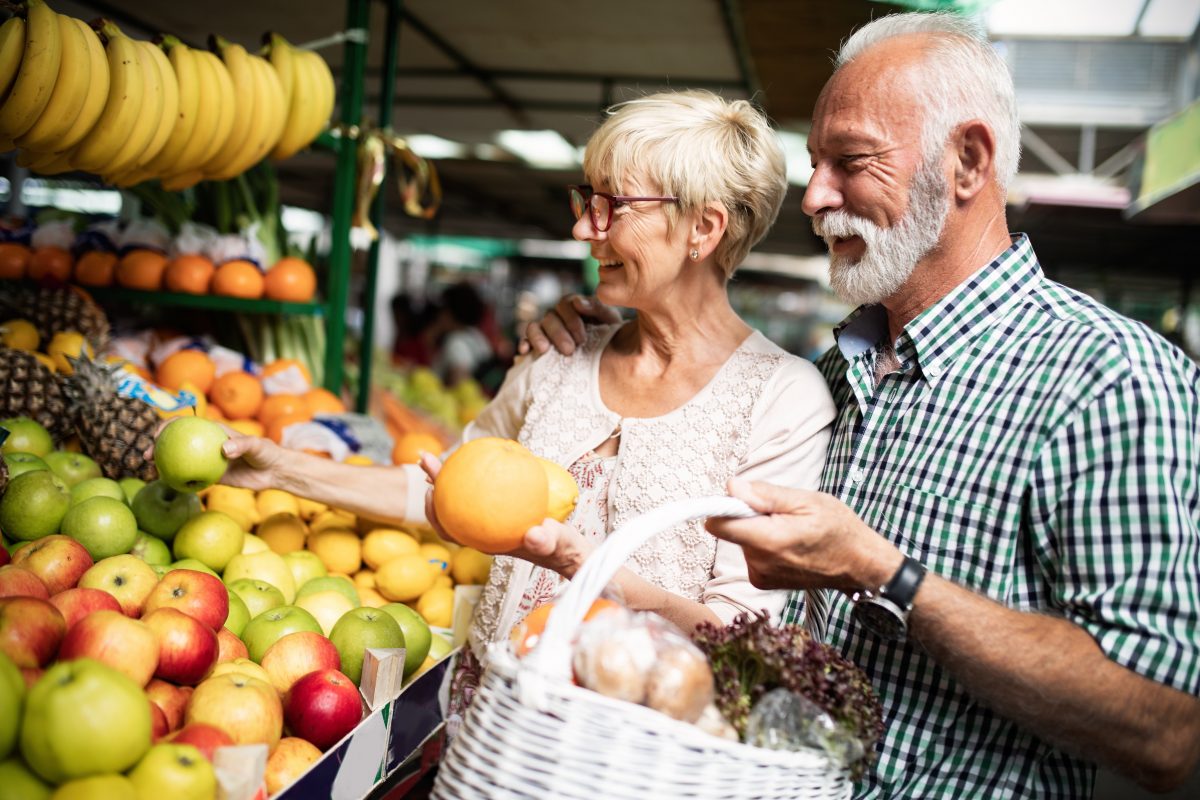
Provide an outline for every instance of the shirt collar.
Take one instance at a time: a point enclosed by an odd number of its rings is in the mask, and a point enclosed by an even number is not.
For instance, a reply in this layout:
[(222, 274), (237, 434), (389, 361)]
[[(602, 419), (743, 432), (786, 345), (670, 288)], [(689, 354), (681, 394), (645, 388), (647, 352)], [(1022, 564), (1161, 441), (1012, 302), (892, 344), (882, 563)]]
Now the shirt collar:
[[(989, 326), (990, 322), (1027, 293), (1034, 282), (1042, 277), (1041, 269), (1026, 234), (1016, 234), (1009, 248), (907, 324), (895, 347), (902, 359), (909, 352), (914, 353), (924, 375), (928, 378), (936, 378), (970, 342)], [(887, 335), (886, 312), (881, 305), (860, 306), (834, 330), (841, 354), (849, 361), (877, 344)]]

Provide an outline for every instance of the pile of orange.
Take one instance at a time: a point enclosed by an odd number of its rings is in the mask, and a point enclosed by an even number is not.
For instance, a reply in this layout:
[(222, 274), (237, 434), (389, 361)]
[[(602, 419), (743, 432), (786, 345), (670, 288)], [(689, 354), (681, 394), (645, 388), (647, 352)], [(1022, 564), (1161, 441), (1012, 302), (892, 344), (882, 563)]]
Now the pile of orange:
[(312, 267), (306, 262), (298, 258), (284, 257), (277, 262), (266, 272), (264, 291), (267, 298), (274, 300), (292, 302), (310, 302), (316, 294), (316, 276)]
[(255, 418), (263, 402), (264, 394), (261, 384), (255, 376), (240, 370), (226, 373), (215, 379), (208, 393), (209, 399), (228, 420), (242, 420)]
[(88, 286), (97, 287), (111, 286), (115, 279), (115, 272), (118, 259), (114, 253), (99, 251), (89, 251), (81, 256), (74, 268), (74, 278), (77, 283)]
[(165, 287), (169, 291), (200, 295), (207, 294), (216, 269), (212, 261), (203, 255), (183, 254), (175, 258), (167, 265), (164, 276)]
[(157, 291), (162, 288), (164, 272), (167, 264), (167, 258), (159, 252), (147, 249), (135, 249), (120, 258), (116, 266), (116, 280), (119, 285), (128, 288), (146, 291)]
[(179, 391), (185, 383), (189, 383), (202, 394), (207, 394), (215, 380), (215, 365), (207, 353), (194, 349), (181, 349), (171, 354), (159, 364), (155, 376), (155, 383), (172, 391)]
[(263, 296), (265, 279), (261, 270), (254, 264), (245, 260), (231, 260), (217, 268), (211, 280), (211, 290), (213, 294), (248, 299), (257, 299)]
[(30, 256), (27, 271), (27, 276), (35, 281), (62, 284), (69, 282), (72, 273), (73, 259), (69, 251), (63, 248), (55, 246), (41, 246), (33, 250)]
[(15, 243), (0, 243), (0, 279), (21, 279), (25, 277), (31, 257), (30, 249), (23, 245)]

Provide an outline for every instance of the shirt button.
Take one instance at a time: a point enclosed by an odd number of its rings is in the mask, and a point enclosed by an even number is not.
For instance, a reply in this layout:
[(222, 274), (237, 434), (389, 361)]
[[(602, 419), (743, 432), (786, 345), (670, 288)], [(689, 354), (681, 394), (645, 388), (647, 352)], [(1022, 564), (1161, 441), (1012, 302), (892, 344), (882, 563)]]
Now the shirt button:
[(852, 484), (856, 485), (862, 482), (866, 476), (866, 470), (859, 466), (857, 466), (851, 469), (850, 478)]

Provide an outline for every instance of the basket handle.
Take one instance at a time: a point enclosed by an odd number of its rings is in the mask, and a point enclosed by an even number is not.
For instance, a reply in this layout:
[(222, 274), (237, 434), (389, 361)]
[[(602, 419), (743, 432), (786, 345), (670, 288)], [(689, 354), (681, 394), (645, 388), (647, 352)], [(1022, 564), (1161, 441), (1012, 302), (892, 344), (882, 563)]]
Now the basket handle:
[(616, 573), (638, 548), (660, 532), (686, 522), (715, 516), (740, 518), (756, 516), (756, 512), (743, 502), (729, 496), (710, 496), (670, 502), (630, 520), (608, 536), (604, 542), (587, 560), (555, 603), (538, 644), (524, 659), (525, 666), (538, 673), (566, 680), (571, 676), (571, 642), (586, 613)]

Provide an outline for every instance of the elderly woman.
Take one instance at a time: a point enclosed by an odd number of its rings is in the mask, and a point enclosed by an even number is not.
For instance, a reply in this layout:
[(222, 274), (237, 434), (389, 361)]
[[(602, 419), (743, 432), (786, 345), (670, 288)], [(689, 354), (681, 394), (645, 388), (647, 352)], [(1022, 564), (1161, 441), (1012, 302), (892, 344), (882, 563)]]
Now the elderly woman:
[[(517, 439), (533, 451), (568, 468), (580, 486), (580, 502), (566, 525), (549, 520), (528, 532), (522, 549), (495, 560), (476, 613), (465, 660), (466, 689), (492, 641), (503, 640), (527, 612), (553, 597), (609, 532), (629, 519), (672, 500), (723, 493), (732, 475), (812, 489), (817, 487), (835, 408), (822, 380), (812, 364), (788, 355), (740, 319), (729, 303), (726, 284), (751, 247), (761, 239), (775, 219), (786, 190), (784, 155), (766, 119), (746, 101), (726, 101), (709, 92), (670, 92), (621, 104), (594, 134), (585, 149), (584, 172), (590, 183), (568, 188), (576, 239), (587, 242), (599, 266), (599, 300), (637, 311), (633, 321), (595, 327), (571, 356), (551, 352), (513, 367), (496, 398), (463, 433), (464, 440), (490, 435)], [(697, 521), (665, 531), (638, 550), (615, 580), (628, 607), (654, 611), (688, 631), (701, 622), (725, 623), (742, 610), (780, 614), (785, 596), (752, 587), (742, 550), (714, 538)], [(367, 481), (364, 471), (281, 451), (262, 439), (237, 438), (227, 444), (227, 454), (244, 458), (226, 480), (253, 486), (273, 485), (375, 517), (397, 517), (393, 498), (408, 495), (408, 518), (416, 517), (424, 482), (414, 470), (376, 469), (378, 482)]]

